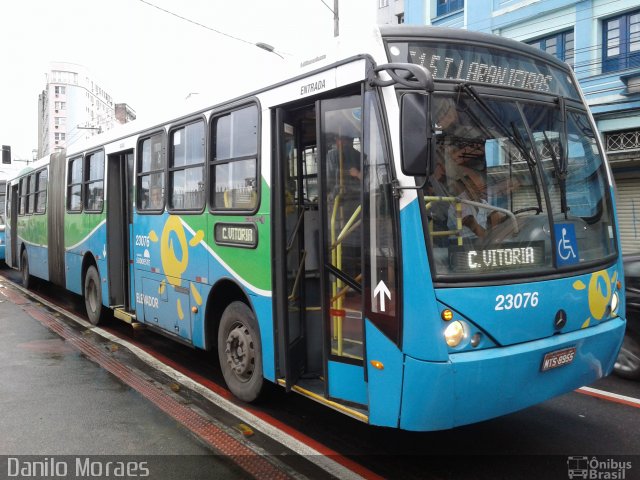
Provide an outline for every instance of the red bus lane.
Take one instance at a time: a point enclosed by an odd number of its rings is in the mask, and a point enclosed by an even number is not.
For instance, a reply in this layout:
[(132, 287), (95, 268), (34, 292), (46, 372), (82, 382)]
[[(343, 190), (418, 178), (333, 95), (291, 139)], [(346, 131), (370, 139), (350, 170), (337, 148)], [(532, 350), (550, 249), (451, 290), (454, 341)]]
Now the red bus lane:
[[(175, 351), (164, 354), (162, 348), (163, 339), (153, 334), (137, 335), (124, 324), (118, 322), (104, 328), (90, 326), (81, 312), (73, 312), (60, 307), (56, 303), (74, 304), (73, 299), (65, 299), (55, 295), (40, 295), (31, 291), (27, 292), (14, 283), (1, 291), (8, 301), (21, 306), (28, 315), (59, 335), (72, 346), (141, 394), (168, 415), (177, 421), (217, 452), (230, 457), (245, 471), (256, 478), (290, 478), (285, 472), (281, 472), (259, 456), (260, 449), (248, 448), (196, 411), (191, 410), (152, 386), (143, 378), (136, 375), (135, 371), (95, 346), (74, 329), (61, 320), (61, 315), (112, 343), (108, 349), (111, 353), (120, 347), (127, 349), (144, 362), (168, 375), (181, 385), (171, 384), (169, 388), (176, 391), (182, 388), (193, 389), (206, 396), (207, 400), (237, 416), (238, 420), (233, 427), (247, 438), (253, 435), (254, 430), (259, 430), (299, 455), (309, 459), (328, 474), (340, 478), (361, 478), (374, 479), (383, 478), (368, 469), (259, 409), (238, 402), (225, 387), (187, 366), (184, 358), (176, 357)], [(50, 310), (54, 310), (53, 314), (29, 299), (27, 294)], [(186, 355), (197, 353), (187, 348)], [(169, 343), (169, 347), (176, 348), (175, 344)]]

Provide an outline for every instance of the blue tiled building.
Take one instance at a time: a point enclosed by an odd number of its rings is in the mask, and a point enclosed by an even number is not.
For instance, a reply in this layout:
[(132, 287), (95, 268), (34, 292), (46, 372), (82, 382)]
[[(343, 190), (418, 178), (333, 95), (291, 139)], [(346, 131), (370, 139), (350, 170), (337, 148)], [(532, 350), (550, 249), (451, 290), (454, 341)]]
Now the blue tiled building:
[[(572, 65), (596, 120), (616, 181), (623, 252), (640, 251), (640, 1), (636, 0), (404, 0), (404, 21), (408, 24), (427, 24), (480, 31), (501, 35), (534, 45), (558, 57)], [(386, 4), (393, 8), (396, 0), (387, 0)]]

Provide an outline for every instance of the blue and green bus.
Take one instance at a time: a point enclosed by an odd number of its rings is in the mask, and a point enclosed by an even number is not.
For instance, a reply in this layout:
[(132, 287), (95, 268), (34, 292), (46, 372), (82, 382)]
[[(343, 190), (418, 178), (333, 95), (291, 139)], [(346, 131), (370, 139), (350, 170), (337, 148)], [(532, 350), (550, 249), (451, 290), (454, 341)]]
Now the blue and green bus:
[(4, 172), (0, 171), (0, 262), (4, 262), (5, 256), (5, 245), (6, 241), (5, 234), (5, 210), (6, 192), (6, 176)]
[(296, 76), (231, 99), (219, 88), (216, 101), (178, 116), (107, 133), (41, 160), (10, 182), (8, 262), (20, 270), (26, 286), (36, 276), (84, 296), (89, 321), (99, 325), (109, 314), (200, 349), (216, 351), (228, 389), (242, 401), (255, 401), (268, 380), (370, 424), (420, 431), (446, 429), (514, 412), (592, 382), (611, 372), (625, 329), (622, 267), (611, 174), (592, 118), (571, 68), (546, 53), (508, 39), (460, 30), (403, 26), (377, 28), (351, 46), (344, 38), (337, 50), (304, 63)]

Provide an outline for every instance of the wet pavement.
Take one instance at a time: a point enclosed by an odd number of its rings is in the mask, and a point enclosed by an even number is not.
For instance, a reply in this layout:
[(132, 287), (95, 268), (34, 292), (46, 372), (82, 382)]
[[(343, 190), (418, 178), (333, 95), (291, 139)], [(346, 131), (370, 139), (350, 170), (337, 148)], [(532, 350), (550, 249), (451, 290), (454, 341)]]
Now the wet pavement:
[[(143, 388), (156, 389), (151, 379), (143, 376), (138, 380), (112, 373), (121, 370), (131, 376), (131, 371), (110, 360), (115, 365), (106, 370), (99, 359), (110, 354), (106, 345), (90, 346), (90, 331), (67, 325), (56, 318), (57, 314), (38, 304), (8, 284), (0, 282), (0, 478), (29, 476), (32, 467), (40, 469), (68, 465), (64, 478), (78, 478), (76, 467), (86, 474), (93, 465), (104, 475), (107, 462), (113, 462), (111, 468), (126, 461), (136, 465), (132, 476), (136, 477), (147, 471), (149, 478), (267, 478), (245, 467), (238, 459), (215, 450), (204, 440), (163, 410), (174, 410), (184, 417), (189, 415), (183, 401), (159, 390), (149, 400)], [(223, 441), (237, 446), (235, 451), (242, 455), (245, 447), (196, 412), (194, 419), (217, 435), (224, 437)], [(137, 381), (142, 385), (141, 391), (132, 387)], [(49, 327), (61, 324), (55, 334)], [(38, 476), (50, 476), (43, 469)]]

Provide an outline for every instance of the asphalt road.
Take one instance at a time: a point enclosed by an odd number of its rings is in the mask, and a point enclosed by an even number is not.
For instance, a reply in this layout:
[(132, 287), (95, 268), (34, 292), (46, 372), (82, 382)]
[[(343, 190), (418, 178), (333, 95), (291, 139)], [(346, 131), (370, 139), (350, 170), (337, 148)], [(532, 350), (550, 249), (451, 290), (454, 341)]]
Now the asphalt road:
[[(586, 478), (640, 478), (640, 408), (589, 396), (578, 392), (572, 392), (539, 405), (510, 415), (477, 424), (440, 432), (417, 433), (368, 426), (295, 394), (287, 394), (280, 387), (270, 386), (265, 400), (251, 407), (326, 446), (341, 455), (354, 460), (384, 478), (420, 479), (437, 478), (534, 478), (538, 479), (569, 478), (570, 469), (588, 462), (593, 467)], [(220, 385), (224, 383), (214, 356), (182, 346), (151, 332), (134, 335), (128, 326), (116, 321), (108, 327), (111, 332), (128, 339), (190, 371), (194, 377), (205, 377)], [(591, 386), (602, 390), (640, 399), (640, 382), (633, 382), (609, 376)], [(50, 287), (41, 285), (39, 293), (56, 297), (56, 303), (77, 312), (83, 311), (80, 297), (50, 291)], [(17, 282), (17, 272), (2, 272)]]

